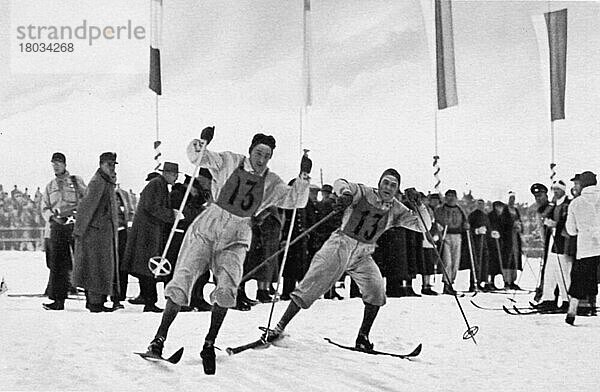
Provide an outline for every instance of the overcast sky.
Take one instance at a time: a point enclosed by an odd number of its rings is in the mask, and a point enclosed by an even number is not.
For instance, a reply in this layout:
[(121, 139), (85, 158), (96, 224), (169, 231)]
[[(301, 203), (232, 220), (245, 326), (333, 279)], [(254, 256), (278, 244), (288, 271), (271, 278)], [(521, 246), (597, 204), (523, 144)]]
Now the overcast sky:
[[(568, 34), (566, 120), (555, 121), (557, 176), (568, 181), (575, 172), (600, 169), (600, 112), (597, 108), (600, 89), (600, 28), (600, 2), (509, 2), (453, 1), (453, 14), (459, 106), (438, 112), (439, 145), (442, 191), (452, 188), (489, 199), (505, 199), (509, 190), (516, 191), (519, 201), (532, 201), (528, 189), (532, 182), (549, 182), (550, 125), (538, 44), (531, 16), (568, 7)], [(421, 6), (419, 0), (312, 0), (312, 68), (313, 106), (309, 109), (302, 137), (303, 147), (311, 150), (314, 182), (318, 182), (321, 167), (327, 184), (339, 177), (375, 186), (382, 170), (395, 166), (403, 176), (401, 188), (413, 186), (426, 192), (433, 189), (432, 158), (434, 154), (435, 90)], [(186, 172), (192, 169), (184, 153), (186, 144), (207, 125), (217, 126), (211, 149), (246, 153), (254, 132), (272, 133), (278, 141), (270, 167), (286, 181), (297, 174), (300, 155), (300, 110), (302, 103), (302, 0), (165, 1), (162, 50), (163, 84), (159, 116), (164, 159), (177, 162)], [(97, 167), (98, 155), (104, 151), (117, 151), (119, 164), (117, 171), (122, 187), (139, 192), (146, 174), (152, 170), (155, 133), (154, 95), (147, 87), (148, 42), (130, 48), (144, 66), (138, 74), (112, 74), (109, 66), (105, 73), (23, 74), (11, 67), (11, 56), (0, 57), (0, 183), (6, 188), (43, 186), (53, 177), (49, 161), (54, 150), (66, 153), (68, 169), (88, 181)], [(8, 2), (0, 3), (0, 49), (7, 54), (15, 43)], [(148, 1), (142, 1), (143, 8), (131, 13), (138, 24), (148, 25)], [(32, 19), (41, 24), (56, 23), (41, 5)], [(93, 18), (94, 10), (78, 8), (72, 16)], [(105, 64), (100, 54), (96, 62)]]

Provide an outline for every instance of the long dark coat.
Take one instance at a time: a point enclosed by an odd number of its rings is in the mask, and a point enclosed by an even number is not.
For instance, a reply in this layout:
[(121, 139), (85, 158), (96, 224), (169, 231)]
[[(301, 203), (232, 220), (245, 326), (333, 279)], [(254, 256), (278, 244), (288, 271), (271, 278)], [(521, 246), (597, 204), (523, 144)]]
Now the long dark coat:
[(98, 169), (89, 184), (84, 196), (80, 201), (77, 210), (77, 218), (74, 228), (75, 244), (73, 276), (74, 285), (85, 289), (96, 294), (107, 295), (118, 295), (119, 289), (114, 283), (119, 280), (117, 247), (118, 241), (118, 205), (116, 200), (115, 183), (107, 174)]
[(173, 211), (169, 204), (169, 194), (166, 179), (162, 175), (151, 180), (141, 192), (131, 231), (129, 234), (122, 269), (132, 275), (154, 277), (148, 266), (148, 262), (151, 257), (161, 256), (168, 234), (175, 219)]
[(375, 262), (379, 267), (383, 277), (396, 280), (406, 280), (410, 279), (408, 263), (407, 238), (407, 234), (409, 230), (402, 227), (392, 227), (384, 232), (377, 240), (377, 246), (372, 256)]

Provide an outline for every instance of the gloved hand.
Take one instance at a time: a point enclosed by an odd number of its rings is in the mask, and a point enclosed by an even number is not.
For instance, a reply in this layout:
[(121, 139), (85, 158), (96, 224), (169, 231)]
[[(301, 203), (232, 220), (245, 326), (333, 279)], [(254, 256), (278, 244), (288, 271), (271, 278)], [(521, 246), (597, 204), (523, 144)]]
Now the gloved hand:
[(475, 229), (475, 234), (481, 235), (485, 235), (487, 233), (487, 229), (486, 226), (482, 226)]
[(557, 224), (556, 221), (553, 220), (548, 218), (545, 218), (543, 222), (545, 226), (552, 228), (555, 228)]
[(303, 173), (310, 174), (312, 167), (312, 160), (308, 157), (307, 153), (304, 153), (301, 159), (301, 161), (300, 172)]
[(495, 239), (499, 239), (500, 237), (500, 233), (497, 231), (493, 230), (492, 232), (491, 230), (491, 237)]
[(350, 193), (345, 193), (338, 197), (336, 201), (335, 208), (338, 211), (342, 211), (352, 204), (353, 200), (353, 195)]
[(207, 127), (202, 130), (201, 135), (201, 139), (206, 141), (206, 145), (208, 145), (212, 140), (214, 136), (214, 131), (215, 127), (213, 126), (211, 127)]
[(405, 190), (405, 196), (409, 201), (417, 206), (421, 204), (421, 200), (420, 193), (414, 188), (409, 188)]
[(185, 218), (184, 214), (179, 211), (180, 210), (174, 209), (173, 208), (174, 215), (176, 219), (178, 218), (180, 220), (185, 220)]

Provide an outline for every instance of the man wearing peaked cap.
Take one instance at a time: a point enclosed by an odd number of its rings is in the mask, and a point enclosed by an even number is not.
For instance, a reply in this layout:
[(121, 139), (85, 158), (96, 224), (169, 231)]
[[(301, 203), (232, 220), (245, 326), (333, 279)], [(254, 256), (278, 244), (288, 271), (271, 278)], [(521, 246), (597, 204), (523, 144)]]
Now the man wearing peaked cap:
[(107, 296), (111, 296), (114, 303), (119, 301), (119, 286), (118, 233), (118, 205), (116, 197), (116, 153), (106, 151), (99, 156), (99, 168), (90, 181), (85, 196), (81, 199), (73, 233), (75, 240), (73, 279), (75, 286), (84, 288), (86, 292), (86, 307), (93, 313), (111, 311), (115, 309), (103, 306)]
[(530, 191), (534, 196), (539, 193), (546, 193), (548, 192), (548, 188), (544, 185), (540, 183), (535, 183), (530, 187)]
[(46, 223), (45, 231), (50, 235), (45, 241), (46, 259), (50, 272), (48, 290), (48, 296), (53, 302), (42, 305), (47, 310), (63, 310), (65, 301), (70, 287), (70, 276), (72, 269), (72, 252), (74, 245), (72, 233), (74, 220), (79, 200), (84, 196), (86, 185), (81, 177), (70, 174), (66, 169), (66, 156), (60, 152), (54, 152), (51, 161), (55, 177), (47, 184), (42, 196), (41, 205), (42, 215)]
[(554, 204), (549, 202), (548, 195), (548, 188), (544, 185), (540, 183), (535, 183), (530, 186), (530, 191), (534, 198), (536, 203), (537, 219), (537, 226), (543, 238), (544, 248), (541, 264), (540, 281), (536, 289), (536, 293), (534, 297), (534, 301), (540, 301), (543, 294), (542, 290), (544, 278), (545, 267), (547, 262), (549, 249), (551, 231), (543, 224), (544, 219), (552, 216)]

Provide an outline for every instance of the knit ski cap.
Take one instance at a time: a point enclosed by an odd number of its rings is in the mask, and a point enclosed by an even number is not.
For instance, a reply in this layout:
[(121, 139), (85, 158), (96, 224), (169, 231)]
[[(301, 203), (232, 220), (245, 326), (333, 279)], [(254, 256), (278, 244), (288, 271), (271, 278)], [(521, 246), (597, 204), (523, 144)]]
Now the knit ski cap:
[(562, 180), (556, 180), (558, 181), (554, 181), (552, 185), (552, 188), (555, 188), (560, 189), (566, 192), (566, 185), (564, 181)]
[(396, 170), (392, 168), (387, 168), (382, 174), (378, 182), (378, 187), (384, 177), (387, 176), (391, 176), (395, 178), (396, 178), (398, 186), (399, 189), (401, 181), (401, 177), (400, 175)]
[(266, 135), (261, 133), (257, 133), (259, 134), (254, 135), (249, 150), (249, 154), (258, 144), (262, 144), (266, 145), (271, 148), (271, 153), (272, 153), (276, 146), (276, 142), (274, 137), (270, 135)]

